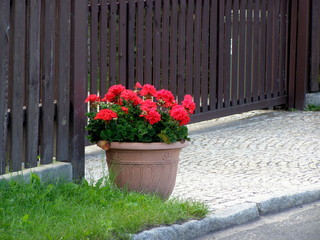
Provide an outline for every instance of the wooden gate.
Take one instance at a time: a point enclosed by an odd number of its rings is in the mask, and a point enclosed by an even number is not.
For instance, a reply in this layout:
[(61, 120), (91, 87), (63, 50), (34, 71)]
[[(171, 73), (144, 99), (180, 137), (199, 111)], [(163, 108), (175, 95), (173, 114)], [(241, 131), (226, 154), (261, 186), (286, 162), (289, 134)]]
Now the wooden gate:
[[(122, 0), (118, 1), (91, 0), (89, 13), (90, 73), (89, 88), (91, 93), (97, 93), (104, 94), (108, 86), (119, 83), (132, 88), (135, 81), (154, 84), (158, 88), (167, 88), (180, 98), (186, 93), (193, 94), (198, 110), (191, 120), (195, 122), (255, 109), (267, 108), (288, 104), (289, 84), (289, 59), (294, 42), (290, 42), (292, 31), (297, 29), (298, 25), (291, 24), (292, 19), (296, 23), (297, 13), (307, 1), (299, 1), (299, 8), (296, 1), (282, 0), (188, 0), (171, 1), (145, 0)], [(296, 95), (293, 90), (292, 96)], [(294, 102), (291, 107), (295, 106)]]

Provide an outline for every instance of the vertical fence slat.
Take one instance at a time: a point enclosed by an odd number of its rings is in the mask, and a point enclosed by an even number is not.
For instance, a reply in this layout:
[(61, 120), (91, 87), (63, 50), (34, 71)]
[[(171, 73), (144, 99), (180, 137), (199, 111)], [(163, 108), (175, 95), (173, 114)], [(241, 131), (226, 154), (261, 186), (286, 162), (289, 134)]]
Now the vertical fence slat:
[(273, 59), (273, 68), (272, 66), (273, 72), (273, 83), (272, 87), (273, 97), (277, 97), (279, 94), (279, 45), (280, 47), (279, 40), (279, 1), (275, 1), (274, 4), (273, 24), (273, 45), (272, 49)]
[(285, 65), (286, 59), (286, 10), (286, 0), (281, 0), (280, 3), (280, 35), (280, 39), (279, 44), (280, 42), (279, 51), (279, 94), (280, 96), (284, 96), (285, 92), (286, 70)]
[(85, 133), (84, 129), (86, 121), (85, 113), (86, 105), (83, 100), (86, 98), (87, 92), (86, 86), (87, 86), (87, 33), (88, 21), (87, 23), (88, 15), (87, 17), (88, 1), (86, 0), (72, 0), (71, 43), (71, 69), (70, 102), (70, 123), (69, 156), (69, 161), (71, 161), (73, 168), (73, 178), (78, 179), (84, 177), (84, 156), (85, 154), (84, 149), (85, 141), (84, 137)]
[(71, 12), (71, 0), (59, 0), (59, 28), (58, 35), (59, 47), (58, 51), (59, 55), (58, 72), (58, 88), (59, 86), (57, 109), (57, 120), (58, 124), (57, 135), (57, 161), (67, 161), (68, 157), (69, 125), (69, 118), (70, 80), (70, 42), (71, 24), (70, 26), (71, 18), (70, 14)]
[(144, 31), (144, 19), (145, 13), (144, 4), (144, 0), (138, 0), (137, 3), (137, 25), (136, 42), (137, 47), (136, 52), (137, 50), (136, 56), (137, 54), (136, 61), (136, 75), (137, 81), (141, 83), (141, 85), (144, 81), (143, 74), (144, 65), (143, 62), (144, 62), (143, 58), (144, 54), (144, 35), (143, 37)]
[(108, 84), (108, 64), (107, 66), (108, 60), (108, 52), (107, 54), (108, 48), (107, 49), (108, 43), (108, 4), (107, 0), (102, 0), (104, 1), (100, 1), (100, 17), (99, 21), (100, 25), (100, 96), (104, 96), (107, 90)]
[(232, 85), (231, 96), (232, 106), (233, 106), (237, 105), (238, 93), (238, 48), (239, 40), (238, 42), (239, 28), (239, 21), (238, 23), (239, 15), (239, 0), (234, 0), (233, 3), (233, 19), (232, 24), (233, 28), (232, 37), (232, 77), (231, 81)]
[(177, 92), (176, 90), (177, 74), (177, 26), (178, 22), (177, 16), (178, 8), (177, 1), (172, 1), (171, 9), (170, 26), (171, 24), (170, 33), (170, 78), (169, 87), (175, 96)]
[(210, 69), (210, 74), (209, 93), (209, 97), (210, 111), (212, 111), (216, 109), (217, 97), (216, 90), (217, 92), (217, 68), (218, 46), (217, 44), (218, 40), (218, 1), (211, 1), (210, 16)]
[(109, 58), (110, 58), (109, 62), (110, 86), (116, 84), (117, 80), (117, 53), (117, 0), (110, 0), (110, 31), (109, 54)]
[(193, 25), (194, 23), (193, 19), (194, 13), (194, 0), (189, 0), (188, 3), (187, 15), (186, 24), (187, 28), (186, 29), (186, 84), (187, 82), (186, 90), (189, 94), (193, 94), (193, 85), (192, 87), (193, 79), (193, 43), (194, 29)]
[(208, 46), (209, 41), (208, 36), (209, 38), (208, 32), (209, 34), (209, 2), (208, 0), (204, 0), (203, 3), (203, 8), (202, 25), (201, 29), (202, 33), (202, 43), (201, 48), (202, 56), (201, 65), (202, 63), (201, 74), (201, 95), (202, 107), (202, 111), (208, 111), (208, 76), (209, 70), (208, 66), (208, 62), (209, 44)]
[(118, 73), (119, 79), (119, 83), (120, 83), (125, 86), (127, 85), (127, 5), (126, 0), (120, 0), (118, 6), (119, 4), (119, 25), (118, 23), (119, 29), (119, 48), (118, 52), (119, 60), (119, 75)]
[(128, 53), (128, 86), (131, 90), (134, 86), (135, 80), (135, 54), (136, 56), (135, 47), (135, 21), (136, 11), (135, 0), (130, 0), (128, 3)]
[(178, 97), (179, 101), (181, 101), (185, 92), (185, 78), (186, 80), (185, 71), (185, 65), (186, 61), (185, 57), (186, 57), (185, 51), (186, 43), (186, 25), (185, 27), (186, 21), (186, 0), (181, 0), (180, 4), (179, 25), (179, 32), (178, 30), (179, 35), (178, 39), (179, 43), (178, 64)]
[(196, 106), (196, 112), (198, 112), (201, 110), (200, 107), (200, 99), (201, 95), (200, 94), (201, 74), (201, 31), (202, 5), (202, 1), (196, 1), (195, 16), (195, 25), (194, 46), (194, 80), (193, 84), (194, 92), (194, 98)]
[(145, 33), (145, 54), (144, 73), (144, 83), (148, 83), (151, 84), (152, 82), (152, 35), (153, 31), (152, 27), (153, 15), (153, 0), (146, 0), (146, 4)]
[(90, 93), (93, 94), (97, 94), (98, 80), (97, 75), (98, 77), (98, 24), (98, 0), (91, 0), (91, 5), (90, 3), (91, 8), (90, 21)]
[(26, 150), (25, 167), (33, 167), (37, 166), (37, 157), (39, 154), (38, 149), (39, 127), (39, 99), (40, 91), (39, 93), (40, 85), (40, 33), (41, 25), (40, 21), (41, 15), (41, 0), (33, 0), (29, 2), (29, 24), (30, 28), (28, 34), (28, 45), (29, 51), (28, 60), (29, 66), (28, 73), (27, 80), (28, 78), (27, 87), (27, 105), (26, 112), (27, 110)]
[(295, 89), (296, 59), (296, 55), (297, 37), (296, 39), (297, 31), (297, 12), (298, 0), (292, 0), (291, 6), (290, 9), (291, 14), (290, 15), (290, 40), (289, 61), (289, 69), (288, 90), (288, 106), (289, 108), (293, 108), (295, 104), (295, 97), (294, 99), (295, 93)]
[(266, 10), (267, 12), (266, 5), (266, 0), (262, 0), (261, 5), (261, 14), (260, 33), (260, 40), (259, 49), (260, 67), (260, 71), (259, 79), (260, 77), (259, 92), (259, 100), (261, 100), (265, 99), (265, 84), (266, 64)]
[(169, 14), (170, 8), (169, 1), (163, 1), (162, 18), (162, 26), (161, 47), (161, 60), (162, 58), (161, 65), (161, 71), (162, 75), (161, 82), (161, 88), (163, 88), (167, 89), (168, 87), (168, 82), (169, 76), (168, 78), (169, 68), (169, 60), (168, 62), (169, 56)]
[(245, 69), (245, 64), (246, 60), (245, 53), (246, 55), (245, 49), (246, 41), (245, 36), (246, 28), (245, 30), (246, 22), (246, 1), (242, 0), (240, 4), (240, 24), (239, 28), (240, 34), (239, 42), (240, 40), (239, 47), (240, 45), (239, 54), (239, 91), (238, 89), (239, 95), (239, 103), (240, 105), (244, 103), (244, 97)]
[(297, 46), (297, 56), (296, 82), (295, 107), (298, 109), (303, 109), (305, 106), (305, 97), (307, 84), (308, 70), (309, 46), (310, 37), (309, 34), (309, 30), (310, 8), (310, 0), (299, 0), (298, 17), (298, 23)]
[(153, 30), (154, 28), (153, 35), (153, 84), (158, 90), (160, 86), (160, 54), (161, 48), (160, 50), (161, 44), (161, 1), (155, 1), (154, 13)]
[(21, 170), (23, 158), (23, 114), (23, 107), (25, 75), (25, 67), (24, 63), (25, 59), (25, 12), (26, 14), (25, 5), (25, 1), (15, 0), (13, 3), (13, 29), (10, 30), (13, 32), (12, 39), (13, 43), (12, 48), (12, 63), (11, 74), (13, 83), (12, 88), (12, 105), (10, 114), (11, 116), (11, 138), (10, 146), (11, 144), (10, 165), (10, 171), (16, 171)]
[(266, 47), (267, 50), (266, 55), (266, 60), (267, 58), (266, 65), (266, 70), (267, 68), (266, 77), (266, 97), (269, 99), (271, 97), (272, 77), (272, 64), (273, 66), (272, 59), (272, 49), (273, 33), (272, 35), (273, 29), (273, 1), (269, 1), (268, 7), (267, 12), (268, 10), (267, 21), (267, 35), (266, 40), (267, 38)]
[(44, 33), (43, 52), (42, 87), (42, 130), (41, 153), (41, 163), (46, 164), (51, 163), (53, 159), (54, 119), (54, 78), (54, 69), (55, 59), (54, 61), (55, 53), (54, 45), (55, 37), (55, 1), (47, 0), (43, 1), (44, 5)]
[(219, 3), (219, 28), (218, 33), (219, 31), (218, 48), (219, 49), (218, 56), (219, 56), (218, 63), (218, 70), (219, 68), (218, 75), (218, 87), (217, 96), (217, 108), (220, 109), (223, 107), (223, 98), (224, 98), (223, 94), (224, 70), (224, 55), (225, 41), (224, 36), (225, 28), (224, 19), (225, 13), (224, 15), (225, 9), (225, 2), (224, 0), (220, 0)]
[(251, 101), (251, 96), (252, 68), (252, 47), (253, 49), (252, 42), (252, 37), (253, 13), (252, 15), (253, 7), (253, 0), (248, 0), (247, 13), (248, 11), (247, 22), (247, 33), (246, 40), (247, 44), (246, 49), (246, 60), (247, 58), (246, 65), (246, 80), (245, 87), (246, 91), (245, 93), (246, 103), (250, 103)]
[(285, 19), (286, 23), (285, 25), (286, 31), (285, 40), (285, 44), (286, 44), (284, 52), (285, 52), (284, 56), (285, 62), (285, 77), (284, 92), (288, 97), (288, 103), (289, 101), (288, 91), (289, 81), (289, 75), (290, 53), (289, 55), (290, 47), (290, 13), (289, 15), (291, 3), (290, 1), (286, 1), (285, 6), (285, 12), (286, 10)]
[(0, 1), (0, 100), (0, 145), (0, 175), (5, 173), (6, 169), (6, 152), (7, 130), (7, 126), (8, 112), (7, 108), (8, 94), (8, 85), (9, 63), (9, 41), (10, 35), (9, 37), (10, 19), (10, 0)]
[(259, 82), (259, 71), (260, 67), (259, 56), (259, 17), (260, 1), (255, 1), (254, 4), (254, 23), (253, 42), (253, 74), (252, 87), (252, 91), (253, 101), (257, 101), (258, 99)]
[(318, 91), (320, 90), (320, 82), (319, 84), (320, 78), (320, 24), (319, 26), (320, 18), (320, 1), (316, 0), (312, 0), (312, 16), (311, 35), (312, 33), (311, 40), (311, 73), (310, 77), (311, 82), (309, 87), (311, 92)]
[(232, 0), (228, 0), (226, 1), (225, 12), (225, 16), (226, 20), (225, 25), (225, 49), (224, 56), (225, 54), (224, 61), (224, 106), (229, 108), (230, 104), (230, 85), (231, 87), (230, 80), (230, 75), (231, 75), (230, 71), (231, 65), (230, 66), (231, 52), (231, 33), (232, 29), (231, 22), (231, 18)]

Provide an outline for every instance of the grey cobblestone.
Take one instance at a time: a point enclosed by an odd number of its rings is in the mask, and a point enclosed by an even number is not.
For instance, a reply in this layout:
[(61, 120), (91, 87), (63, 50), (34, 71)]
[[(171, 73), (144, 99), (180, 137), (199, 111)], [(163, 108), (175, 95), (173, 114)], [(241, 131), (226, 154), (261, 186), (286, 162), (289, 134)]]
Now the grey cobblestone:
[[(199, 200), (207, 203), (211, 210), (219, 210), (245, 203), (257, 203), (263, 199), (295, 191), (302, 191), (311, 187), (320, 187), (320, 112), (303, 112), (297, 111), (293, 112), (279, 111), (255, 111), (189, 125), (191, 143), (189, 147), (183, 149), (175, 188), (172, 197)], [(86, 177), (95, 180), (107, 173), (104, 153), (95, 147), (86, 148)]]

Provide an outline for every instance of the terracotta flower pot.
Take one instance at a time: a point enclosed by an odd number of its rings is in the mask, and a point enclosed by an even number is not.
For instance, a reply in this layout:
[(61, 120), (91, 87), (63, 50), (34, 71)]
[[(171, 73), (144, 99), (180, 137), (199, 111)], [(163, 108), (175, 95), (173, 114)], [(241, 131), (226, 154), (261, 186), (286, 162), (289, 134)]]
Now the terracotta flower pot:
[(115, 175), (115, 182), (118, 187), (125, 187), (129, 190), (145, 193), (153, 193), (158, 195), (165, 199), (169, 198), (173, 190), (175, 184), (179, 160), (179, 155), (182, 148), (188, 145), (188, 142), (183, 143), (177, 142), (171, 144), (161, 143), (134, 143), (112, 142), (106, 152), (108, 167)]

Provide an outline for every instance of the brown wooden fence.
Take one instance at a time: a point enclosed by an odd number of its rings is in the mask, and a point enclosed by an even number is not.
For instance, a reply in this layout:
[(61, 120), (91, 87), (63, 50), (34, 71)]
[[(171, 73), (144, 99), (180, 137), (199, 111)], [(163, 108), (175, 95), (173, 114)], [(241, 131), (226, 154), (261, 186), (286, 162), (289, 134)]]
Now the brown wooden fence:
[(312, 0), (311, 31), (311, 63), (310, 78), (309, 89), (307, 89), (311, 92), (316, 92), (320, 91), (320, 1), (316, 0)]
[(180, 97), (186, 93), (193, 94), (197, 107), (197, 114), (193, 117), (193, 121), (197, 121), (252, 109), (275, 106), (287, 103), (289, 38), (289, 23), (290, 1), (286, 0), (273, 1), (265, 0), (254, 1), (226, 0), (214, 1), (204, 0), (200, 1), (190, 0), (171, 1), (143, 0), (120, 0), (118, 4), (114, 1), (104, 1), (92, 0), (90, 15), (90, 92), (104, 94), (108, 86), (116, 83), (120, 83), (132, 87), (135, 81), (154, 84), (158, 88), (168, 88)]
[(55, 160), (72, 162), (75, 179), (84, 176), (85, 105), (84, 100), (88, 92), (104, 94), (109, 86), (119, 82), (131, 88), (136, 81), (154, 84), (158, 89), (167, 88), (174, 92), (180, 100), (185, 93), (193, 94), (197, 107), (197, 111), (192, 120), (194, 122), (255, 109), (266, 108), (286, 104), (290, 107), (303, 108), (309, 70), (310, 35), (309, 22), (311, 5), (309, 0), (117, 0), (63, 0), (0, 0), (0, 174), (7, 172), (49, 163)]
[[(66, 0), (53, 1), (49, 0), (44, 1), (38, 0), (0, 0), (0, 7), (0, 134), (0, 175), (9, 171), (17, 171), (23, 168), (36, 167), (39, 163), (44, 164), (52, 163), (54, 159), (61, 161), (79, 162), (74, 165), (76, 177), (82, 175), (84, 170), (83, 163), (84, 152), (83, 148), (84, 128), (85, 119), (83, 113), (85, 108), (83, 101), (86, 95), (86, 77), (80, 75), (86, 76), (86, 58), (81, 64), (81, 54), (86, 57), (86, 18), (87, 2)], [(76, 19), (84, 24), (80, 27), (74, 24)], [(84, 44), (80, 44), (82, 35), (83, 39)], [(80, 53), (82, 48), (84, 53)]]

